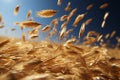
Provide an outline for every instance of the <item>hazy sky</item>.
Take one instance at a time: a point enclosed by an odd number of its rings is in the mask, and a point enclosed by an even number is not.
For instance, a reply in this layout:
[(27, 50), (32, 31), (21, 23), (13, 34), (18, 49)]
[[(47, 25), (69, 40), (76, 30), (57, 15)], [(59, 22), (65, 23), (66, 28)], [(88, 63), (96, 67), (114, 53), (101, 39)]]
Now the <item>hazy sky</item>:
[[(118, 31), (117, 32), (115, 37), (118, 36), (120, 37), (120, 11), (119, 6), (120, 8), (119, 1), (120, 0), (63, 0), (62, 4), (61, 6), (57, 6), (57, 0), (0, 0), (0, 14), (2, 14), (4, 22), (5, 22), (5, 28), (1, 29), (0, 30), (0, 35), (6, 35), (16, 37), (20, 37), (22, 32), (19, 27), (20, 26), (14, 26), (13, 23), (17, 21), (23, 21), (27, 20), (26, 17), (27, 12), (30, 10), (32, 10), (32, 17), (34, 17), (34, 20), (37, 21), (43, 25), (43, 27), (48, 24), (49, 24), (52, 19), (57, 18), (65, 14), (69, 14), (69, 12), (65, 12), (64, 9), (68, 2), (71, 2), (71, 5), (72, 9), (76, 8), (78, 9), (76, 15), (72, 17), (72, 19), (70, 23), (69, 22), (68, 26), (67, 26), (69, 30), (69, 28), (73, 28), (72, 24), (77, 15), (80, 14), (87, 12), (87, 14), (86, 16), (79, 24), (74, 30), (72, 33), (72, 35), (78, 36), (79, 29), (82, 23), (83, 22), (89, 18), (93, 18), (93, 22), (89, 25), (87, 26), (86, 31), (84, 34), (85, 36), (88, 31), (95, 30), (101, 34), (105, 34), (110, 33), (114, 30)], [(58, 13), (53, 17), (48, 19), (42, 18), (37, 17), (36, 14), (37, 11), (43, 10), (44, 9), (53, 9), (58, 10)], [(103, 19), (105, 12), (109, 12), (110, 13), (107, 19), (106, 24), (104, 29), (101, 28), (101, 23)], [(16, 16), (14, 16), (13, 12), (16, 5), (20, 5), (20, 9), (18, 15)], [(109, 7), (105, 9), (101, 10), (99, 8), (100, 5), (104, 3), (109, 3)], [(94, 4), (94, 7), (89, 11), (86, 10), (86, 6), (90, 4)], [(47, 35), (41, 33), (40, 35), (40, 39), (42, 39)], [(15, 28), (18, 30), (11, 32), (9, 29), (11, 28)], [(59, 30), (60, 26), (63, 22), (60, 22), (58, 28)], [(111, 39), (111, 42), (115, 43), (114, 39)]]

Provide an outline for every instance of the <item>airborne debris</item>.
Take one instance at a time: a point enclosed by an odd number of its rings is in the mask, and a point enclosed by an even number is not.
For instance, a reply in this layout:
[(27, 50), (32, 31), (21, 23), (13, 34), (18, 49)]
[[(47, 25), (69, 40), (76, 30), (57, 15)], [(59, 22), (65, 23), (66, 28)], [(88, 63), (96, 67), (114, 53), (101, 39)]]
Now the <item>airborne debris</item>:
[(57, 11), (52, 9), (45, 9), (47, 10), (42, 10), (37, 12), (36, 14), (38, 17), (49, 18), (50, 18), (56, 15)]
[(43, 27), (42, 31), (45, 32), (50, 30), (50, 25), (45, 25), (47, 26)]
[(91, 10), (93, 8), (93, 4), (89, 4), (86, 8), (86, 10)]
[(66, 7), (65, 6), (65, 11), (70, 11), (71, 7), (71, 3), (69, 1)]
[(75, 15), (76, 11), (77, 13), (77, 8), (74, 8), (69, 14), (67, 18), (67, 22), (69, 22), (73, 15)]
[(29, 18), (31, 16), (32, 12), (32, 10), (29, 10), (27, 14), (26, 13), (26, 18)]
[(80, 21), (84, 18), (85, 14), (81, 14), (77, 16), (73, 24), (73, 26), (75, 26), (76, 27)]
[(80, 38), (83, 34), (85, 30), (85, 23), (84, 23), (81, 25), (81, 29), (80, 27), (78, 38)]
[(14, 15), (17, 15), (19, 11), (20, 7), (20, 5), (17, 5), (14, 10)]
[(108, 7), (109, 4), (107, 3), (102, 4), (99, 8), (101, 9), (104, 9)]
[(68, 15), (63, 15), (62, 17), (61, 15), (60, 21), (64, 21), (67, 20)]

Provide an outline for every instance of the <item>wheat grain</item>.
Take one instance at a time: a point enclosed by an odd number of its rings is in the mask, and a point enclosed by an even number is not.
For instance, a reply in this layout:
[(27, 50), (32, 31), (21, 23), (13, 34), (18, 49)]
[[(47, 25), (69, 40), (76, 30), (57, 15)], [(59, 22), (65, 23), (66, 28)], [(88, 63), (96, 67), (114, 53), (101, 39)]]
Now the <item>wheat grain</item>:
[(78, 38), (80, 38), (83, 34), (85, 30), (85, 23), (84, 23), (81, 25), (81, 29), (80, 27)]
[(93, 4), (89, 4), (86, 8), (86, 10), (89, 10), (93, 8)]
[(84, 22), (86, 26), (90, 24), (91, 23), (93, 19), (91, 18), (89, 19), (88, 19)]
[(67, 20), (68, 15), (64, 15), (60, 17), (60, 21), (63, 21)]
[(109, 4), (107, 3), (105, 3), (99, 6), (101, 7), (98, 8), (102, 9), (107, 8)]
[(65, 11), (70, 11), (71, 7), (71, 3), (69, 1), (66, 7), (65, 6)]
[(104, 16), (104, 20), (106, 20), (109, 15), (109, 12), (106, 12)]
[(26, 13), (26, 18), (29, 18), (31, 16), (32, 12), (32, 10), (29, 10), (27, 14)]
[(56, 15), (57, 11), (52, 9), (48, 9), (46, 10), (42, 10), (37, 12), (36, 15), (40, 17), (46, 18), (50, 18)]
[(50, 29), (50, 25), (46, 25), (42, 30), (44, 32), (51, 30)]
[(17, 15), (19, 11), (20, 6), (18, 5), (17, 5), (14, 10), (14, 15)]
[(81, 14), (77, 16), (73, 24), (73, 26), (75, 26), (76, 27), (80, 21), (84, 18), (85, 14)]

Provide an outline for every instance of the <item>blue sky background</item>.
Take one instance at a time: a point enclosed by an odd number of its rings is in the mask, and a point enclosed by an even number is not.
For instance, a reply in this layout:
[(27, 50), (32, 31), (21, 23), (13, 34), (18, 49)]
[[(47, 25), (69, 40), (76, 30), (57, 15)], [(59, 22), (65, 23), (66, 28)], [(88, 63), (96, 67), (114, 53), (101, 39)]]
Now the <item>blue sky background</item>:
[[(13, 23), (17, 21), (23, 21), (27, 20), (26, 17), (27, 12), (30, 10), (32, 10), (32, 17), (33, 17), (35, 21), (37, 21), (43, 25), (43, 27), (48, 24), (49, 24), (52, 19), (57, 18), (65, 14), (69, 14), (69, 12), (65, 12), (64, 9), (69, 1), (70, 3), (71, 1), (71, 5), (72, 9), (76, 8), (78, 9), (76, 15), (73, 17), (72, 18), (71, 22), (67, 25), (68, 29), (70, 28), (74, 28), (74, 30), (71, 34), (71, 35), (78, 36), (80, 25), (81, 27), (82, 22), (83, 22), (89, 18), (93, 18), (93, 20), (91, 24), (87, 26), (86, 30), (84, 34), (85, 35), (86, 35), (88, 31), (95, 30), (100, 33), (106, 35), (104, 34), (110, 33), (114, 30), (118, 31), (117, 32), (115, 36), (111, 39), (111, 43), (115, 43), (115, 37), (118, 36), (120, 37), (120, 11), (119, 6), (120, 8), (119, 1), (120, 0), (63, 0), (62, 4), (61, 6), (57, 6), (57, 0), (0, 0), (0, 14), (2, 14), (4, 22), (5, 22), (5, 27), (6, 28), (0, 29), (0, 35), (10, 36), (20, 38), (21, 36), (22, 31), (20, 30), (19, 26), (14, 26)], [(35, 15), (37, 11), (43, 10), (44, 9), (54, 9), (60, 11), (54, 17), (46, 19), (47, 18), (40, 18)], [(75, 29), (72, 25), (72, 24), (77, 15), (79, 14), (86, 13), (84, 12), (88, 12), (88, 13), (85, 17), (79, 24)], [(106, 24), (104, 29), (101, 28), (101, 23), (103, 19), (105, 12), (109, 12), (110, 13), (107, 19)], [(16, 5), (20, 5), (20, 9), (18, 15), (16, 16), (14, 16), (13, 12)], [(105, 9), (101, 10), (99, 8), (100, 5), (107, 2), (108, 4), (109, 2), (109, 7)], [(90, 4), (93, 3), (94, 5), (94, 7), (89, 11), (86, 10), (86, 6)], [(47, 34), (40, 33), (40, 38), (38, 39), (44, 39), (46, 35)], [(12, 28), (16, 28), (17, 30), (12, 32), (9, 30)], [(60, 22), (58, 28), (59, 29), (61, 24), (64, 22)]]

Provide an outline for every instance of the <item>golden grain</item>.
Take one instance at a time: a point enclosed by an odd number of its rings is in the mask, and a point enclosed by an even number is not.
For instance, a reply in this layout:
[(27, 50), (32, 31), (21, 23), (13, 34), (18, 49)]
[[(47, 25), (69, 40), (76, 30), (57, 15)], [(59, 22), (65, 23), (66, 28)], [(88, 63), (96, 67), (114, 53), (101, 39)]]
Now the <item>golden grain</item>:
[(93, 19), (91, 18), (88, 19), (84, 22), (86, 26), (90, 24), (91, 23)]
[(36, 14), (38, 17), (49, 18), (50, 18), (56, 15), (57, 11), (52, 9), (45, 9), (47, 10), (42, 10), (37, 12)]
[(73, 24), (73, 26), (75, 26), (76, 27), (80, 21), (84, 18), (85, 14), (81, 14), (77, 16)]
[(46, 26), (42, 28), (43, 33), (44, 32), (49, 31), (51, 27), (49, 26), (51, 25), (46, 25)]
[(58, 23), (58, 19), (56, 18), (54, 19), (50, 22), (51, 27), (52, 25), (56, 25), (57, 27)]
[(93, 4), (89, 4), (86, 8), (86, 10), (91, 10), (93, 8)]
[(33, 21), (24, 21), (20, 23), (20, 26), (23, 27), (30, 28), (34, 28), (40, 26), (41, 24), (37, 22)]
[(108, 38), (110, 35), (111, 34), (106, 34), (105, 37), (105, 39), (109, 39)]
[(35, 39), (39, 37), (38, 35), (32, 34), (31, 36), (30, 34), (30, 39)]
[(17, 15), (19, 11), (20, 7), (21, 6), (17, 5), (14, 10), (14, 15)]
[(71, 7), (71, 3), (69, 1), (66, 7), (65, 6), (65, 11), (70, 11)]
[(77, 13), (77, 8), (74, 8), (69, 14), (67, 18), (67, 22), (69, 22), (72, 16), (75, 15), (76, 11)]
[(100, 35), (97, 40), (98, 43), (101, 39), (102, 39), (103, 35)]
[(85, 23), (84, 23), (81, 25), (81, 29), (80, 27), (78, 38), (80, 38), (83, 34), (85, 30)]
[(27, 14), (26, 13), (26, 18), (29, 18), (32, 14), (32, 10), (29, 10)]
[(108, 7), (109, 4), (107, 3), (103, 3), (105, 4), (100, 5), (99, 9), (100, 7), (100, 9), (104, 9)]
[(60, 17), (60, 21), (63, 21), (67, 20), (68, 15), (64, 15)]
[(112, 38), (116, 33), (116, 31), (114, 31), (110, 34), (110, 38)]
[(62, 28), (67, 27), (67, 22), (65, 22), (61, 25), (61, 29), (64, 29)]
[(104, 20), (106, 20), (109, 15), (109, 12), (106, 12), (104, 16)]
[(59, 35), (60, 39), (62, 39), (65, 33), (67, 28), (65, 27), (63, 27), (60, 32), (60, 37)]
[(105, 26), (106, 21), (104, 20), (103, 19), (101, 26), (103, 29)]

